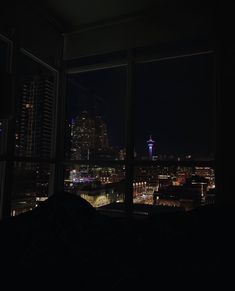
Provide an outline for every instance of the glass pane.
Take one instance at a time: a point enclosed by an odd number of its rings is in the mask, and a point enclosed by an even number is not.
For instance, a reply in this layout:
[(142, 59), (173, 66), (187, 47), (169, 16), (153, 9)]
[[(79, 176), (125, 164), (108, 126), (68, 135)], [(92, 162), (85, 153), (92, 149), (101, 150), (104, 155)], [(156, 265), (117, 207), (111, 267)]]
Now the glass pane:
[(1, 119), (0, 120), (0, 155), (1, 155), (5, 154), (6, 150), (6, 146), (7, 130), (7, 120)]
[(213, 160), (215, 147), (215, 112), (213, 58), (213, 54), (206, 54), (140, 64), (137, 65), (135, 128), (135, 143), (136, 159), (144, 160), (148, 159), (153, 160)]
[(119, 203), (124, 201), (125, 177), (125, 170), (124, 166), (106, 167), (95, 166), (81, 165), (65, 168), (65, 174), (64, 187), (65, 191), (74, 193), (80, 196), (86, 200), (94, 207), (101, 207), (106, 205), (111, 204)]
[(67, 113), (65, 146), (66, 150), (66, 157), (75, 160), (121, 160), (125, 159), (125, 109), (126, 87), (126, 67), (119, 67), (117, 68), (99, 70), (76, 74), (70, 74), (67, 78)]
[(40, 64), (31, 59), (24, 54), (20, 54), (17, 63), (17, 89), (16, 124), (16, 132), (15, 139), (16, 143), (15, 154), (22, 157), (35, 157), (48, 158), (51, 156), (53, 136), (55, 109), (56, 87), (56, 79), (55, 74)]
[(190, 210), (203, 205), (214, 204), (215, 200), (215, 177), (213, 168), (204, 166), (202, 167), (197, 166), (193, 167), (177, 166), (154, 166), (148, 167), (145, 166), (141, 167), (136, 167), (134, 172), (133, 195), (134, 204), (148, 204), (169, 207), (175, 207), (182, 208), (186, 210)]
[(38, 206), (41, 202), (45, 201), (48, 197), (49, 181), (51, 173), (50, 166), (49, 164), (43, 164), (16, 162), (15, 161), (14, 166), (13, 180), (12, 198), (11, 215), (13, 216), (29, 211)]

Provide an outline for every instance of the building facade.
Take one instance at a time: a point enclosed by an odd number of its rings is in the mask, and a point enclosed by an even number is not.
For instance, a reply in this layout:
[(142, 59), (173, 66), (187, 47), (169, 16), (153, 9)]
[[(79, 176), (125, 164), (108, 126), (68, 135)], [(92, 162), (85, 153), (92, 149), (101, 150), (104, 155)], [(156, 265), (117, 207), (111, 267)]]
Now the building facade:
[(53, 132), (54, 109), (55, 91), (53, 79), (47, 76), (39, 76), (41, 77), (36, 76), (23, 80), (19, 86), (16, 127), (16, 155), (24, 157), (32, 157), (30, 156), (45, 158), (50, 157), (52, 144)]

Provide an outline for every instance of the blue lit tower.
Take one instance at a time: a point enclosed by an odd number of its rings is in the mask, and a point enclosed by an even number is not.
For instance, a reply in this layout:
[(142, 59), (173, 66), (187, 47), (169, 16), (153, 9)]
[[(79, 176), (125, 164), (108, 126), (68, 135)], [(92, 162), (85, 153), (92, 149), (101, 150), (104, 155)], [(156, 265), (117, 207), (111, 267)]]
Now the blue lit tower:
[(149, 154), (149, 159), (152, 160), (153, 146), (155, 143), (154, 139), (153, 141), (151, 136), (150, 134), (150, 138), (147, 142)]

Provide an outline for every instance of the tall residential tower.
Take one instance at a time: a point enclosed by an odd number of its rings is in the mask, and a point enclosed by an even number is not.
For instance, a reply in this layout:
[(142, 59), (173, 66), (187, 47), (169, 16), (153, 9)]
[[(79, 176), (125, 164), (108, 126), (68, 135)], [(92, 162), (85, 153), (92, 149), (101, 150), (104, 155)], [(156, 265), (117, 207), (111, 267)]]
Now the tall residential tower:
[(100, 116), (93, 118), (89, 115), (88, 111), (82, 111), (76, 118), (72, 120), (71, 131), (71, 155), (72, 159), (81, 160), (88, 160), (95, 155), (97, 156), (98, 154), (108, 150), (109, 146), (108, 141), (107, 126)]
[(18, 94), (17, 120), (16, 129), (16, 155), (22, 156), (49, 157), (51, 152), (53, 129), (55, 92), (53, 79), (46, 75), (36, 76), (22, 80)]

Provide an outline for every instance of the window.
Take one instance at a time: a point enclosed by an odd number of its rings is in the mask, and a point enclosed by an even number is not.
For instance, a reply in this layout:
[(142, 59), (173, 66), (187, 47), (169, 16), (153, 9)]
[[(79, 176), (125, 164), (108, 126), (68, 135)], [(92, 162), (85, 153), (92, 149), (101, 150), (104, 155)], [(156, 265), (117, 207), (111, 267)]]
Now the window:
[(158, 165), (153, 165), (149, 166), (143, 166), (135, 167), (134, 171), (133, 192), (133, 202), (137, 204), (146, 204), (176, 208), (180, 208), (186, 210), (190, 210), (205, 205), (214, 204), (215, 200), (215, 176), (213, 167), (207, 166), (193, 166), (177, 165), (173, 166), (167, 165), (162, 166)]
[[(126, 177), (125, 182), (124, 194), (131, 196), (129, 200), (136, 204), (148, 204), (176, 209), (189, 210), (202, 205), (213, 204), (215, 200), (215, 175), (214, 170), (215, 136), (214, 62), (214, 56), (212, 52), (205, 52), (153, 60), (132, 58), (132, 75), (126, 73), (126, 67), (108, 69), (104, 66), (102, 70), (96, 67), (90, 71), (80, 60), (78, 69), (70, 67), (71, 74), (67, 77), (67, 99), (66, 139), (66, 160), (77, 162), (71, 166), (65, 167), (65, 189), (80, 195), (98, 207), (102, 205), (96, 204), (92, 187), (96, 185), (109, 183), (111, 177), (121, 170), (121, 176)], [(94, 147), (100, 147), (96, 134), (97, 130), (96, 126), (101, 124), (108, 131), (102, 131), (107, 133), (109, 150), (116, 147), (118, 152), (106, 155)], [(124, 161), (119, 167), (110, 164), (110, 168), (101, 163), (105, 161)], [(127, 136), (134, 136), (134, 144), (129, 143), (129, 157), (127, 157)], [(126, 97), (125, 92), (128, 83), (132, 82), (132, 90)], [(103, 206), (110, 203), (112, 198), (103, 201)], [(95, 116), (98, 111), (100, 120), (96, 120)], [(109, 168), (112, 174), (106, 177)], [(86, 195), (80, 191), (85, 187)], [(130, 113), (127, 121), (123, 119)], [(125, 109), (132, 111), (124, 114)], [(133, 161), (130, 153), (133, 152)]]
[(80, 196), (86, 200), (94, 207), (102, 207), (111, 204), (120, 203), (124, 203), (125, 183), (125, 166), (122, 165), (118, 166), (114, 166), (104, 167), (96, 165), (86, 165), (78, 164), (73, 166), (67, 167), (66, 166), (64, 176), (65, 178), (64, 183), (65, 191), (75, 193)]
[(136, 159), (141, 160), (213, 160), (215, 149), (215, 111), (214, 88), (213, 54), (204, 54), (200, 55), (190, 56), (152, 62), (140, 63), (136, 65), (136, 91), (135, 134), (135, 141)]
[(66, 164), (64, 168), (64, 189), (69, 192), (72, 192), (84, 198), (88, 201), (95, 207), (99, 207), (124, 201), (125, 185), (125, 157), (126, 159), (125, 125), (126, 109), (125, 111), (127, 79), (127, 71), (125, 66), (110, 67), (82, 70), (79, 72), (73, 71), (67, 75), (66, 108), (65, 139), (65, 152)]
[[(1, 188), (0, 199), (1, 203), (0, 212), (0, 218), (11, 215), (14, 216), (32, 209), (36, 207), (52, 193), (55, 164), (55, 126), (57, 110), (57, 87), (58, 71), (24, 49), (14, 48), (14, 58), (12, 58), (12, 54), (14, 43), (4, 37), (0, 36), (0, 70), (3, 75), (4, 84), (3, 95), (3, 107), (1, 104), (0, 119), (0, 176)], [(15, 61), (12, 67), (12, 59)]]
[(76, 74), (69, 74), (67, 78), (67, 121), (65, 131), (67, 135), (65, 140), (66, 156), (73, 160), (125, 160), (125, 110), (126, 88), (126, 67), (119, 67), (117, 68), (111, 68), (107, 69), (90, 71)]
[[(57, 89), (58, 71), (23, 49), (16, 52), (16, 86), (15, 90), (14, 141), (13, 151), (6, 154), (6, 149), (12, 141), (9, 137), (8, 120), (0, 118), (0, 127), (1, 179), (7, 188), (2, 187), (1, 191), (11, 194), (11, 215), (16, 215), (35, 208), (50, 195), (54, 193), (55, 184), (62, 190), (80, 195), (98, 209), (129, 209), (145, 204), (155, 205), (157, 208), (187, 210), (200, 206), (214, 203), (216, 191), (214, 165), (215, 142), (214, 61), (213, 53), (209, 52), (157, 59), (139, 58), (130, 53), (128, 63), (123, 54), (116, 59), (100, 57), (97, 64), (92, 65), (92, 58), (67, 63), (65, 103), (57, 98)], [(63, 186), (55, 179), (63, 173)], [(64, 144), (63, 151), (56, 151), (57, 144)], [(6, 173), (11, 173), (10, 178), (5, 181)], [(64, 123), (60, 129), (60, 120)]]
[[(215, 151), (215, 109), (214, 86), (214, 55), (209, 53), (175, 57), (149, 62), (137, 63), (136, 67), (135, 110), (135, 161), (149, 162), (149, 167), (143, 166), (135, 167), (133, 186), (133, 203), (142, 203), (182, 207), (187, 210), (203, 205), (213, 203), (215, 199), (215, 184), (213, 163)], [(189, 167), (186, 165), (194, 165)]]
[(16, 162), (15, 161), (14, 166), (12, 181), (12, 194), (11, 213), (12, 217), (31, 210), (39, 205), (48, 198), (49, 184), (51, 175), (50, 164), (40, 163)]
[(22, 49), (17, 54), (16, 65), (15, 116), (14, 156), (14, 161), (11, 191), (11, 215), (14, 216), (30, 210), (36, 207), (43, 201), (47, 199), (53, 182), (52, 177), (54, 161), (53, 159), (55, 151), (55, 121), (56, 113), (57, 81), (57, 71), (26, 51)]
[(21, 157), (27, 157), (50, 158), (52, 154), (53, 138), (55, 115), (56, 80), (55, 73), (46, 67), (22, 52), (18, 55), (17, 64), (16, 108), (16, 121), (15, 144), (15, 155)]

